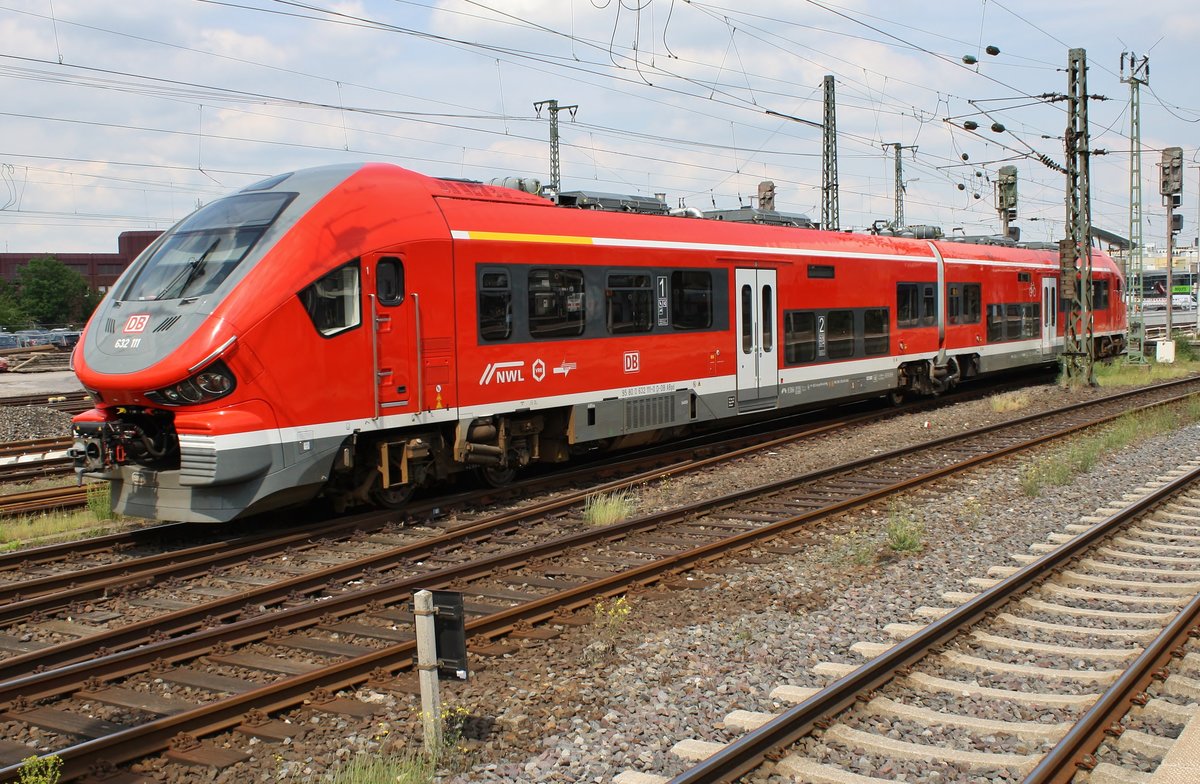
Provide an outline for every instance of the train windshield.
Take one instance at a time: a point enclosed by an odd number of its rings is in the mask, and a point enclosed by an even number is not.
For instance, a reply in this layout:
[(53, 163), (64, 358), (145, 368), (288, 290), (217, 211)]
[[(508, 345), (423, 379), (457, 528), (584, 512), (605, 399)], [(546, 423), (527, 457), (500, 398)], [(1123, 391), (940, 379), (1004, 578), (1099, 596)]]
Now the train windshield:
[(209, 204), (181, 222), (157, 247), (132, 278), (119, 299), (125, 300), (167, 300), (199, 297), (212, 293), (237, 267), (296, 194), (271, 192), (238, 194)]

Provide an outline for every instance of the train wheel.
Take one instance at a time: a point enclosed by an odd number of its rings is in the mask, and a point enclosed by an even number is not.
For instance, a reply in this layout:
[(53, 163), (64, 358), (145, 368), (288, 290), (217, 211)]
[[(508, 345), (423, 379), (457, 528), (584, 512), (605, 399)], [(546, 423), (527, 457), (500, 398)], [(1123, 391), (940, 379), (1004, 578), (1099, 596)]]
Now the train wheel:
[(886, 395), (885, 396), (885, 400), (892, 406), (897, 407), (903, 404), (905, 397), (904, 391), (898, 390), (893, 390)]
[(381, 479), (378, 475), (369, 493), (369, 497), (373, 504), (379, 507), (387, 509), (399, 509), (404, 507), (411, 499), (415, 491), (415, 485), (409, 483), (386, 489), (381, 487)]
[(499, 488), (507, 486), (513, 482), (517, 473), (516, 469), (512, 467), (496, 466), (484, 466), (477, 468), (476, 472), (481, 483), (488, 487)]

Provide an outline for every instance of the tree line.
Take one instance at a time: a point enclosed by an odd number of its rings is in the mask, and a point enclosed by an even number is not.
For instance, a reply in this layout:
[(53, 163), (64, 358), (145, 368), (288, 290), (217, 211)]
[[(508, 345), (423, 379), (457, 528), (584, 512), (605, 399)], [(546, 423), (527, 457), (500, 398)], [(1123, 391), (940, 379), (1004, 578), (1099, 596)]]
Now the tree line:
[(34, 257), (23, 267), (18, 270), (16, 282), (0, 279), (0, 326), (9, 331), (41, 326), (66, 325), (82, 327), (104, 295), (92, 289), (86, 279), (76, 271), (58, 261), (53, 255)]

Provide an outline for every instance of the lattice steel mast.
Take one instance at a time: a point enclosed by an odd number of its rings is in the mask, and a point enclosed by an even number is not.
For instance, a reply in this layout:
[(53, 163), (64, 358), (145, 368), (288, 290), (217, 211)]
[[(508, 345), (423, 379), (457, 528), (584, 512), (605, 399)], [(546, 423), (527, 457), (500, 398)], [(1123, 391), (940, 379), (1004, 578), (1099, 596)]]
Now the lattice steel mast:
[(1094, 385), (1092, 282), (1089, 163), (1090, 157), (1087, 110), (1086, 73), (1086, 54), (1084, 49), (1074, 48), (1068, 52), (1068, 123), (1064, 137), (1066, 157), (1066, 238), (1060, 241), (1060, 257), (1061, 279), (1066, 299), (1065, 345), (1062, 357), (1063, 379), (1067, 385), (1082, 382)]
[(560, 111), (568, 110), (573, 120), (579, 106), (575, 105), (560, 106), (556, 99), (549, 99), (535, 102), (534, 107), (538, 117), (542, 108), (547, 106), (550, 123), (550, 180), (549, 187), (558, 192), (561, 187), (559, 145), (558, 115)]
[(1126, 77), (1126, 53), (1121, 54), (1121, 82), (1130, 84), (1130, 122), (1129, 223), (1128, 233), (1130, 245), (1124, 264), (1128, 331), (1127, 346), (1127, 360), (1134, 363), (1145, 363), (1145, 331), (1143, 279), (1144, 269), (1143, 242), (1141, 145), (1140, 140), (1140, 86), (1148, 83), (1149, 76), (1148, 57), (1143, 56), (1139, 61), (1134, 53), (1128, 53), (1129, 72)]
[(893, 143), (884, 143), (883, 148), (892, 147), (895, 157), (895, 185), (893, 229), (898, 232), (904, 228), (904, 195), (905, 191), (903, 177), (902, 151), (908, 149), (917, 150), (915, 145), (903, 145), (898, 142)]
[(839, 207), (837, 158), (835, 87), (834, 76), (824, 75), (823, 151), (822, 160), (822, 201), (821, 228), (831, 230), (839, 230)]

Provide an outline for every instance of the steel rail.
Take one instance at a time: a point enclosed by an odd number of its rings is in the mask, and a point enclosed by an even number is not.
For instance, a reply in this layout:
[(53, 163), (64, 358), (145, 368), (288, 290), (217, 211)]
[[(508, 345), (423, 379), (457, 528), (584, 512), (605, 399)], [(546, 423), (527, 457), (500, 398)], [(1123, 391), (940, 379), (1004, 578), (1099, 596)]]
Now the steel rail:
[[(636, 484), (698, 469), (876, 418), (877, 411), (844, 416), (817, 424), (799, 424), (769, 437), (757, 432), (726, 437), (717, 443), (706, 441), (697, 446), (634, 455), (515, 484), (513, 489), (527, 494), (540, 489), (587, 480), (588, 489), (562, 495), (547, 505), (534, 507), (451, 530), (442, 543), (451, 542), (449, 535), (487, 531), (492, 523), (566, 507), (585, 499), (588, 495), (622, 489)], [(20, 609), (0, 607), (0, 621), (9, 621), (31, 611), (47, 611), (76, 600), (96, 598), (111, 588), (153, 580), (157, 564), (167, 560), (178, 563), (181, 571), (187, 566), (180, 557), (203, 557), (218, 546), (231, 547), (264, 537), (240, 537), (173, 553), (122, 562), (120, 567), (108, 566), (88, 567), (65, 574), (27, 580), (8, 591), (0, 585), (0, 600), (18, 595), (25, 600), (46, 593), (50, 587), (71, 588), (56, 600), (48, 596), (36, 602), (24, 601)], [(67, 556), (100, 552), (128, 544), (143, 543), (158, 532), (179, 537), (213, 527), (179, 523), (0, 554), (0, 580), (5, 570), (31, 563), (49, 563)], [(318, 526), (284, 532), (329, 537), (356, 530), (372, 531), (393, 520), (393, 511), (369, 512), (324, 527)], [(496, 495), (495, 488), (470, 492), (413, 505), (409, 511), (419, 515), (454, 504), (467, 504)], [(622, 478), (595, 485), (596, 474), (623, 474)], [(121, 574), (124, 581), (109, 582), (113, 574)], [(641, 470), (648, 463), (655, 467)]]
[(357, 521), (333, 526), (309, 527), (289, 532), (271, 532), (211, 542), (177, 550), (171, 550), (127, 561), (117, 561), (84, 569), (22, 580), (17, 583), (0, 585), (0, 601), (8, 600), (7, 604), (0, 604), (0, 623), (10, 623), (36, 612), (46, 612), (72, 602), (100, 598), (119, 588), (154, 585), (160, 578), (182, 578), (196, 576), (212, 569), (244, 561), (253, 556), (266, 556), (306, 543), (317, 545), (313, 537), (327, 536), (334, 531), (349, 535), (361, 528), (363, 522)]
[(72, 486), (65, 486), (12, 494), (0, 495), (0, 515), (9, 515), (85, 505), (87, 497), (86, 487)]
[(73, 439), (66, 437), (49, 437), (41, 438), (22, 439), (0, 443), (0, 457), (10, 457), (31, 454), (65, 450), (73, 444)]
[(25, 461), (17, 463), (0, 464), (0, 483), (13, 484), (73, 474), (74, 470), (71, 458), (64, 456), (46, 459)]
[(1076, 723), (1024, 780), (1024, 784), (1067, 784), (1082, 769), (1091, 769), (1095, 762), (1092, 754), (1106, 738), (1108, 730), (1133, 707), (1151, 681), (1164, 676), (1166, 665), (1177, 651), (1182, 656), (1184, 644), (1200, 622), (1200, 594), (1197, 594), (1142, 652)]
[(0, 398), (0, 406), (37, 406), (53, 408), (69, 413), (82, 413), (93, 406), (93, 402), (90, 396), (85, 392), (56, 393), (45, 393), (6, 397)]
[[(931, 651), (942, 646), (995, 609), (1063, 565), (1138, 515), (1200, 480), (1199, 467), (1145, 496), (1023, 568), (870, 661), (765, 724), (734, 741), (704, 761), (670, 780), (667, 784), (709, 784), (734, 781), (760, 766), (765, 758), (794, 744), (807, 735), (822, 721), (827, 720), (851, 705), (862, 695), (879, 688)], [(1200, 609), (1200, 596), (1188, 605), (1190, 614), (1184, 624), (1192, 623)], [(1087, 729), (1073, 729), (1070, 734), (1090, 737), (1095, 731), (1095, 719)], [(1026, 782), (1066, 781), (1070, 778), (1032, 778)], [(1126, 687), (1113, 701), (1127, 699), (1130, 687)], [(1079, 746), (1064, 754), (1072, 763)], [(1142, 683), (1140, 674), (1133, 682)], [(1055, 767), (1065, 767), (1065, 761)]]
[[(685, 520), (709, 509), (729, 507), (737, 500), (790, 483), (782, 481), (666, 512), (634, 519), (601, 529), (556, 538), (522, 550), (489, 556), (472, 563), (417, 575), (319, 602), (196, 632), (178, 639), (153, 642), (138, 648), (0, 684), (0, 701), (12, 704), (78, 690), (81, 677), (111, 678), (141, 672), (157, 660), (178, 661), (209, 652), (218, 642), (247, 643), (265, 639), (273, 628), (293, 631), (359, 611), (373, 601), (388, 603), (407, 600), (416, 589), (444, 587), (454, 580), (484, 577), (499, 570), (554, 556), (591, 541), (617, 539), (638, 529), (657, 527), (669, 519)], [(306, 674), (145, 723), (139, 727), (56, 751), (64, 762), (63, 777), (81, 776), (90, 761), (99, 757), (118, 763), (159, 751), (178, 733), (208, 734), (236, 726), (250, 707), (273, 711), (296, 706), (313, 688), (343, 689), (406, 668), (411, 664), (412, 642), (388, 647)], [(835, 504), (832, 508), (789, 517), (763, 527), (688, 550), (474, 620), (467, 627), (472, 634), (495, 634), (520, 623), (546, 620), (563, 610), (587, 606), (596, 595), (617, 593), (633, 585), (649, 582), (783, 533), (803, 523), (945, 475), (1096, 424), (1098, 422), (1075, 423), (1055, 434), (1042, 434), (1023, 444), (1013, 444)], [(17, 774), (19, 765), (0, 769), (0, 781)], [(1101, 418), (1100, 423), (1116, 418), (1120, 413)], [(873, 460), (853, 461), (862, 465)]]
[[(865, 421), (935, 408), (946, 403), (960, 402), (996, 392), (995, 385), (984, 388), (974, 388), (890, 409), (844, 414), (832, 420), (824, 418), (817, 424), (804, 422), (780, 428), (780, 420), (774, 420), (769, 437), (760, 432), (763, 422), (750, 423), (719, 431), (722, 439), (713, 443), (710, 434), (674, 442), (669, 450), (654, 449), (623, 453), (612, 459), (593, 462), (565, 471), (519, 481), (505, 487), (461, 492), (409, 504), (402, 512), (409, 519), (435, 518), (449, 508), (476, 503), (485, 504), (586, 481), (591, 486), (597, 476), (620, 475), (632, 470), (645, 472), (647, 481), (654, 471), (630, 467), (643, 465), (671, 466), (707, 453), (713, 459), (699, 466), (711, 464), (790, 442), (798, 437), (814, 435)], [(81, 540), (51, 544), (0, 553), (0, 570), (22, 562), (32, 553), (44, 562), (79, 552), (94, 552), (93, 541), (113, 548), (123, 543), (141, 544), (159, 532), (170, 535), (187, 530), (188, 523), (167, 523)], [(1163, 390), (1182, 385), (1200, 383), (1200, 378), (1191, 377), (1173, 380), (1096, 399), (1096, 402)], [(783, 420), (808, 418), (833, 411), (829, 409), (814, 409)], [(1020, 382), (1008, 382), (999, 386), (1021, 387)]]
[[(0, 660), (0, 681), (18, 677), (28, 667), (55, 667), (87, 659), (98, 648), (111, 652), (142, 644), (149, 635), (179, 635), (218, 621), (228, 621), (243, 615), (245, 606), (270, 606), (293, 595), (315, 592), (330, 584), (357, 578), (369, 570), (393, 565), (397, 560), (427, 557), (432, 552), (483, 535), (488, 535), (579, 504), (592, 494), (614, 491), (654, 479), (673, 475), (677, 471), (730, 459), (761, 445), (709, 457), (695, 463), (682, 463), (570, 493), (537, 505), (460, 526), (445, 534), (241, 592), (234, 607), (228, 599), (219, 599), (159, 616), (105, 630), (49, 648)], [(248, 557), (256, 551), (247, 547), (228, 553), (211, 554), (212, 545), (197, 548), (199, 561), (169, 566), (160, 565), (171, 556), (154, 557), (155, 568), (149, 571), (134, 570), (128, 563), (118, 577), (109, 577), (110, 570), (104, 570), (105, 580), (87, 580), (88, 571), (75, 575), (76, 585), (58, 593), (20, 600), (0, 609), (0, 621), (11, 621), (64, 606), (71, 602), (98, 598), (121, 587), (150, 586), (161, 575), (189, 576)], [(948, 443), (1076, 410), (1080, 404), (1027, 416), (1011, 422), (997, 424), (837, 465), (730, 495), (628, 522), (629, 531), (666, 523), (676, 511), (683, 516), (701, 514), (709, 503), (731, 506), (746, 498), (831, 476)], [(307, 537), (328, 536), (337, 531), (365, 530), (388, 517), (385, 513), (369, 513), (330, 528), (313, 529), (289, 539), (289, 545)], [(896, 491), (895, 486), (853, 499), (844, 506), (829, 506), (806, 513), (797, 521), (807, 521)], [(992, 459), (1025, 447), (1017, 445), (989, 453), (979, 459)], [(280, 549), (267, 540), (259, 544), (260, 554)], [(1142, 408), (1158, 406), (1181, 399), (1187, 395), (1147, 404)], [(1077, 424), (1076, 429), (1093, 426), (1094, 421)], [(1109, 402), (1122, 396), (1110, 396), (1095, 402)], [(604, 530), (618, 531), (624, 523)], [(1058, 438), (1062, 431), (1044, 438)], [(789, 440), (786, 436), (767, 443)]]

